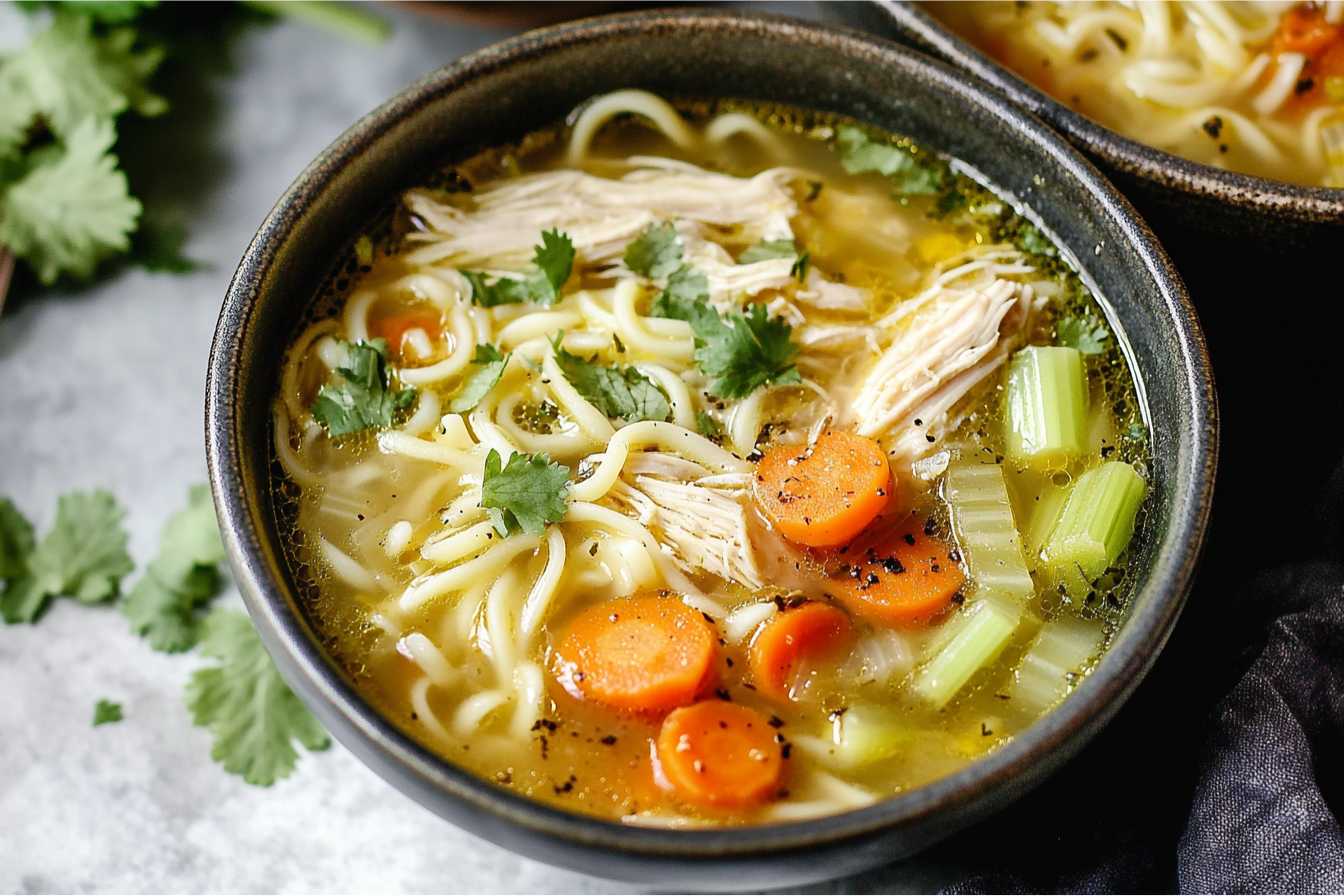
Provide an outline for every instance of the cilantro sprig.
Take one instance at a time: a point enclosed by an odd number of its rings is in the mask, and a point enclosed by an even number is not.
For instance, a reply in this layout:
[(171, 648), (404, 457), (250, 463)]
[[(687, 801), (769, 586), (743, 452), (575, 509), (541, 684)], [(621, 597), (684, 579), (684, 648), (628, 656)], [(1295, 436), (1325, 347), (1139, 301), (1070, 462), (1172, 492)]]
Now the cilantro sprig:
[(7, 623), (35, 622), (53, 597), (66, 596), (86, 604), (102, 603), (116, 597), (121, 579), (134, 568), (127, 550), (128, 536), (122, 524), (125, 513), (109, 492), (73, 492), (58, 499), (57, 514), (51, 530), (38, 543), (31, 525), (8, 499), (0, 499), (0, 579), (4, 579), (0, 597), (0, 613)]
[(369, 429), (383, 429), (391, 426), (398, 411), (405, 409), (414, 401), (416, 393), (412, 388), (394, 388), (387, 361), (388, 347), (385, 339), (379, 338), (352, 344), (338, 339), (338, 344), (346, 353), (345, 365), (336, 368), (330, 381), (321, 387), (312, 408), (313, 417), (333, 436), (347, 435)]
[(1056, 324), (1057, 344), (1074, 348), (1084, 355), (1095, 355), (1105, 351), (1109, 333), (1105, 325), (1094, 319), (1082, 317), (1065, 317)]
[(216, 609), (203, 621), (202, 652), (219, 663), (195, 672), (187, 685), (186, 702), (195, 724), (209, 728), (215, 737), (211, 755), (227, 771), (242, 776), (250, 785), (269, 786), (292, 772), (299, 757), (294, 740), (311, 750), (325, 750), (331, 742), (322, 726), (284, 683), (247, 617), (233, 610)]
[(805, 251), (799, 251), (793, 239), (779, 239), (777, 240), (763, 240), (745, 250), (738, 259), (738, 264), (748, 264), (780, 258), (792, 258), (794, 262), (789, 273), (800, 282), (805, 281), (810, 264), (810, 254)]
[(888, 178), (897, 194), (904, 196), (934, 196), (942, 192), (950, 178), (945, 163), (933, 156), (918, 155), (907, 148), (874, 139), (861, 129), (851, 125), (841, 125), (836, 132), (836, 146), (842, 166), (849, 173), (878, 173)]
[(572, 272), (575, 250), (569, 235), (557, 230), (542, 231), (540, 244), (535, 247), (533, 259), (534, 270), (522, 279), (501, 278), (488, 283), (484, 273), (465, 270), (461, 272), (472, 286), (472, 303), (484, 307), (532, 302), (544, 305), (554, 304), (560, 298), (560, 291)]
[(671, 221), (647, 226), (638, 237), (627, 246), (623, 259), (626, 265), (631, 271), (651, 279), (660, 279), (672, 275), (681, 265), (682, 249), (677, 231)]
[(172, 653), (191, 649), (199, 639), (199, 610), (218, 592), (221, 582), (219, 565), (225, 558), (208, 487), (199, 484), (189, 491), (187, 506), (169, 518), (163, 529), (158, 552), (136, 584), (121, 603), (120, 608), (135, 634), (144, 637), (155, 650)]
[(608, 417), (631, 423), (644, 420), (665, 421), (671, 417), (671, 405), (668, 396), (659, 385), (633, 367), (603, 366), (584, 359), (569, 352), (562, 345), (563, 334), (558, 334), (552, 341), (556, 362), (567, 379), (583, 397)]
[(484, 464), (481, 506), (485, 508), (496, 531), (503, 537), (519, 532), (533, 535), (540, 535), (548, 524), (560, 521), (567, 511), (569, 483), (569, 472), (567, 468), (551, 461), (546, 454), (513, 453), (505, 464), (496, 450), (490, 449)]

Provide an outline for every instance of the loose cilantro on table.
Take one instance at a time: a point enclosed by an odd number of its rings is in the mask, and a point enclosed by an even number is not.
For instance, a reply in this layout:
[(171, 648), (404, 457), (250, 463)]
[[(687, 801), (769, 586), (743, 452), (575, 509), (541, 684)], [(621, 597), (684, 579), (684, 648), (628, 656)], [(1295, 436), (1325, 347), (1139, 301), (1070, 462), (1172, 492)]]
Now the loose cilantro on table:
[(671, 405), (667, 395), (660, 386), (633, 367), (603, 366), (585, 360), (562, 348), (562, 336), (557, 335), (552, 342), (557, 364), (567, 379), (583, 397), (608, 417), (631, 423), (644, 420), (665, 421), (671, 417)]
[(195, 671), (186, 688), (186, 702), (195, 724), (209, 728), (215, 737), (211, 755), (226, 771), (240, 775), (250, 784), (267, 787), (292, 772), (299, 756), (292, 742), (296, 741), (311, 750), (325, 750), (331, 742), (324, 729), (284, 683), (247, 617), (235, 611), (216, 609), (202, 623), (201, 651), (220, 662), (216, 665)]
[(454, 396), (449, 402), (448, 409), (451, 413), (463, 414), (473, 410), (500, 380), (512, 354), (503, 354), (492, 344), (478, 344), (472, 362), (474, 369), (468, 373)]
[(552, 462), (546, 454), (533, 455), (514, 453), (504, 465), (497, 450), (491, 449), (485, 460), (483, 477), (481, 506), (486, 508), (496, 531), (503, 537), (520, 532), (532, 535), (539, 535), (548, 523), (558, 522), (566, 514), (570, 472), (566, 467)]
[(1105, 349), (1109, 334), (1105, 326), (1094, 320), (1077, 317), (1068, 317), (1060, 320), (1056, 328), (1058, 344), (1076, 349), (1084, 355), (1093, 355), (1102, 353)]
[(624, 262), (631, 271), (651, 279), (660, 279), (669, 276), (681, 266), (682, 250), (677, 232), (671, 221), (646, 227), (639, 237), (628, 245), (624, 254)]
[(472, 287), (472, 303), (484, 307), (531, 302), (547, 305), (554, 304), (559, 298), (561, 289), (570, 276), (576, 254), (570, 236), (557, 230), (547, 230), (542, 233), (542, 241), (534, 250), (533, 263), (535, 270), (522, 279), (500, 278), (487, 284), (486, 275), (480, 272), (461, 271)]
[(32, 528), (8, 499), (0, 502), (0, 575), (5, 582), (0, 598), (0, 613), (7, 623), (33, 622), (40, 616), (52, 597), (67, 596), (87, 604), (101, 603), (116, 596), (121, 579), (134, 568), (126, 549), (128, 538), (122, 524), (124, 512), (108, 492), (72, 492), (59, 498), (54, 526), (40, 542), (34, 542)]
[(93, 727), (122, 721), (124, 717), (121, 704), (107, 699), (100, 699), (96, 702), (92, 723)]
[(199, 484), (190, 489), (187, 506), (169, 518), (163, 529), (158, 553), (119, 607), (135, 633), (145, 638), (155, 650), (172, 653), (190, 649), (199, 639), (199, 609), (218, 593), (221, 582), (219, 565), (225, 558), (208, 487)]
[(338, 343), (346, 352), (346, 363), (336, 369), (331, 380), (322, 386), (312, 407), (312, 414), (332, 436), (346, 435), (372, 428), (381, 429), (391, 426), (397, 412), (406, 408), (415, 400), (415, 390), (411, 388), (393, 388), (391, 373), (387, 364), (388, 349), (386, 340), (379, 338), (352, 344), (338, 339)]

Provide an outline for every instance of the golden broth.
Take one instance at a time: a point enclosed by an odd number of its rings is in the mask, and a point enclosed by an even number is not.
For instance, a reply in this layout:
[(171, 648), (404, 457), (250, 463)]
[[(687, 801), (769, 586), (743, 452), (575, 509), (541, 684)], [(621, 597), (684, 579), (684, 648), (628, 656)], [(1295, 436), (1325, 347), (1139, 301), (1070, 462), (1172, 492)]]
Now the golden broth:
[[(1219, 168), (1305, 185), (1344, 187), (1344, 7), (1339, 4), (1261, 3), (1163, 3), (1140, 6), (1115, 2), (990, 2), (928, 3), (926, 9), (989, 55), (1069, 107), (1126, 136), (1183, 157)], [(1289, 23), (1297, 15), (1308, 24)]]
[[(1088, 596), (1073, 600), (1041, 584), (1006, 649), (940, 710), (908, 692), (912, 671), (946, 622), (888, 631), (855, 617), (858, 637), (887, 651), (802, 664), (791, 681), (794, 700), (769, 699), (756, 690), (748, 672), (749, 614), (773, 613), (802, 596), (827, 599), (825, 562), (780, 538), (750, 498), (740, 498), (760, 588), (693, 566), (682, 572), (707, 598), (720, 641), (713, 692), (770, 718), (786, 762), (779, 788), (763, 805), (722, 810), (683, 802), (655, 783), (650, 755), (661, 717), (622, 713), (572, 696), (554, 680), (552, 647), (569, 618), (599, 600), (670, 585), (662, 567), (622, 530), (599, 521), (568, 518), (523, 551), (446, 592), (407, 606), (411, 591), (472, 560), (470, 551), (438, 564), (423, 553), (471, 531), (473, 473), (404, 451), (384, 433), (330, 438), (307, 412), (329, 372), (330, 339), (408, 313), (430, 331), (430, 350), (419, 357), (409, 336), (392, 349), (402, 375), (443, 362), (459, 348), (453, 314), (477, 321), (466, 337), (524, 352), (531, 335), (509, 345), (507, 338), (530, 314), (549, 314), (546, 335), (597, 333), (605, 342), (592, 353), (611, 363), (659, 363), (693, 386), (692, 401), (722, 425), (721, 441), (746, 465), (776, 444), (801, 444), (875, 387), (867, 379), (883, 344), (920, 325), (921, 316), (879, 328), (962, 256), (980, 260), (1005, 233), (1022, 235), (1022, 220), (996, 196), (960, 175), (951, 180), (963, 200), (947, 213), (937, 212), (938, 196), (898, 196), (882, 175), (847, 173), (832, 146), (839, 121), (790, 110), (725, 104), (680, 106), (690, 128), (710, 134), (714, 121), (735, 123), (736, 135), (682, 146), (634, 116), (601, 127), (576, 168), (606, 178), (632, 169), (631, 157), (658, 156), (745, 178), (784, 164), (799, 172), (782, 178), (792, 232), (831, 297), (863, 296), (859, 309), (804, 305), (800, 277), (759, 290), (755, 299), (801, 313), (799, 369), (817, 387), (774, 387), (750, 411), (708, 395), (677, 339), (651, 340), (649, 350), (619, 336), (620, 282), (611, 265), (579, 263), (563, 298), (553, 306), (439, 304), (412, 280), (438, 264), (413, 258), (436, 240), (416, 237), (435, 224), (414, 208), (397, 210), (376, 241), (360, 240), (323, 297), (316, 319), (292, 348), (276, 409), (278, 457), (275, 484), (282, 521), (292, 534), (288, 558), (327, 644), (363, 693), (408, 734), (451, 761), (535, 799), (589, 814), (648, 824), (725, 824), (807, 817), (860, 806), (943, 776), (1012, 738), (1039, 714), (1019, 710), (1009, 698), (1016, 664), (1045, 620), (1065, 613), (1089, 619), (1106, 638), (1122, 615), (1126, 592), (1122, 571), (1109, 572)], [(1085, 286), (1061, 259), (1034, 255), (1027, 271), (1001, 265), (1011, 283), (1033, 282), (1030, 318), (997, 338), (1019, 344), (1051, 344), (1062, 317), (1081, 315), (1100, 331), (1101, 351), (1086, 358), (1091, 403), (1088, 455), (1050, 472), (1004, 467), (1013, 513), (1028, 545), (1040, 539), (1042, 505), (1056, 508), (1069, 482), (1105, 458), (1144, 463), (1147, 439), (1129, 370)], [(911, 463), (946, 449), (964, 459), (1002, 460), (1003, 362), (957, 400), (944, 423), (915, 419), (916, 438), (898, 445), (894, 434), (878, 436), (893, 456), (899, 507), (927, 531), (953, 539), (941, 475), (914, 476)], [(542, 369), (515, 363), (495, 388), (507, 397), (490, 405), (494, 418), (419, 416), (430, 400), (444, 413), (466, 373), (420, 386), (417, 405), (398, 416), (398, 426), (424, 429), (406, 438), (480, 460), (481, 421), (502, 433), (511, 423), (561, 452), (580, 428)], [(527, 174), (570, 170), (568, 129), (557, 129), (457, 165), (431, 192), (430, 216), (449, 208), (470, 214), (485, 186)], [(882, 731), (884, 755), (856, 764), (843, 749), (846, 724)], [(734, 258), (758, 240), (749, 225), (705, 228)], [(528, 607), (550, 573), (557, 536), (563, 549), (562, 572), (540, 616)], [(604, 444), (580, 440), (580, 449), (556, 458), (572, 467)], [(631, 465), (656, 463), (670, 452), (662, 444), (658, 453), (633, 452)], [(658, 288), (645, 286), (637, 299), (645, 315)], [(737, 430), (759, 432), (746, 446), (733, 443)], [(630, 511), (610, 495), (596, 505)], [(660, 543), (672, 537), (651, 522)], [(963, 600), (977, 597), (970, 579)]]

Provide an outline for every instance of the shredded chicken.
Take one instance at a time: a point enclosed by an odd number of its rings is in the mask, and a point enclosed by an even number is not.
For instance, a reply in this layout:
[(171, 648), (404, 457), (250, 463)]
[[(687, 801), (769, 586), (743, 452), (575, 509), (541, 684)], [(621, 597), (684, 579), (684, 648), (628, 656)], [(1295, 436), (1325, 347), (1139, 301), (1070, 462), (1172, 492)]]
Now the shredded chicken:
[(1038, 303), (1033, 287), (1001, 276), (1032, 272), (1016, 253), (990, 249), (969, 262), (941, 273), (927, 290), (899, 306), (881, 322), (891, 340), (866, 377), (850, 408), (850, 420), (860, 434), (884, 438), (895, 463), (904, 467), (936, 451), (942, 438), (961, 422), (958, 405), (965, 396), (992, 374), (1022, 342)]
[(718, 476), (697, 481), (681, 481), (636, 474), (631, 481), (619, 480), (603, 500), (615, 509), (636, 519), (655, 532), (659, 542), (671, 549), (671, 558), (682, 570), (692, 574), (706, 572), (755, 590), (765, 585), (748, 530), (746, 500), (748, 481), (745, 476)]
[[(673, 221), (682, 240), (684, 260), (707, 278), (711, 301), (722, 310), (767, 290), (783, 290), (795, 285), (794, 259), (786, 256), (740, 265), (717, 240), (727, 228), (739, 242), (795, 239), (789, 221), (798, 211), (788, 183), (807, 174), (791, 168), (771, 168), (750, 178), (737, 178), (666, 158), (634, 157), (635, 169), (619, 178), (606, 178), (575, 170), (557, 170), (530, 175), (486, 186), (472, 196), (474, 207), (469, 211), (440, 202), (424, 191), (410, 191), (405, 198), (408, 209), (430, 228), (409, 238), (426, 244), (410, 254), (415, 263), (436, 263), (506, 272), (528, 264), (540, 231), (555, 228), (567, 233), (584, 262), (594, 266), (619, 265), (627, 246), (650, 224)], [(829, 310), (860, 312), (866, 308), (867, 292), (828, 280), (814, 269), (796, 292), (801, 303)]]

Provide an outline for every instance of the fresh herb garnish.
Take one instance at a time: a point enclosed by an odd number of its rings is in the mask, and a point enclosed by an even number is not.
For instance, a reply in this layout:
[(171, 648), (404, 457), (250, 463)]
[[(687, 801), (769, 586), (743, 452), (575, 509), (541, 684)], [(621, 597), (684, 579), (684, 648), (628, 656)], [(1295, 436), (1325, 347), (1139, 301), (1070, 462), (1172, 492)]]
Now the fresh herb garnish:
[(503, 354), (491, 344), (480, 344), (476, 346), (472, 362), (475, 368), (464, 379), (448, 406), (450, 412), (460, 414), (466, 413), (474, 409), (499, 381), (511, 357), (511, 353)]
[(1056, 328), (1058, 344), (1074, 348), (1085, 355), (1101, 354), (1105, 349), (1109, 334), (1104, 325), (1091, 319), (1076, 317), (1068, 317), (1060, 320)]
[(162, 531), (158, 553), (119, 607), (135, 633), (145, 638), (155, 650), (171, 653), (189, 650), (199, 639), (199, 609), (218, 593), (221, 582), (219, 567), (225, 556), (208, 487), (198, 484), (189, 490), (187, 506), (169, 518)]
[(32, 527), (8, 500), (0, 501), (0, 565), (5, 587), (0, 596), (0, 613), (8, 623), (36, 621), (52, 597), (65, 595), (87, 604), (101, 603), (116, 596), (122, 578), (134, 567), (126, 548), (128, 537), (122, 525), (124, 512), (108, 492), (72, 492), (59, 498), (54, 526), (40, 542), (34, 543)]
[(247, 617), (235, 611), (216, 609), (202, 623), (201, 649), (207, 656), (220, 660), (219, 664), (195, 671), (186, 688), (186, 702), (195, 724), (209, 728), (215, 736), (211, 756), (229, 772), (241, 776), (251, 785), (268, 786), (291, 773), (299, 756), (292, 743), (295, 739), (310, 750), (327, 749), (331, 741), (323, 728), (284, 683)]
[(950, 178), (945, 163), (933, 156), (920, 156), (907, 149), (874, 139), (862, 130), (851, 125), (842, 125), (837, 130), (836, 146), (839, 152), (842, 166), (849, 173), (880, 173), (890, 180), (897, 194), (904, 196), (930, 196), (940, 194)]
[(768, 317), (764, 305), (752, 304), (746, 313), (732, 311), (722, 316), (711, 306), (703, 293), (691, 298), (672, 295), (670, 288), (659, 296), (652, 308), (652, 315), (688, 321), (696, 341), (695, 359), (701, 371), (711, 378), (711, 391), (722, 398), (743, 398), (760, 386), (769, 383), (784, 385), (801, 382), (801, 378), (792, 361), (799, 349), (790, 339), (792, 328), (782, 320)]
[(556, 362), (567, 379), (583, 397), (609, 418), (619, 419), (629, 423), (645, 420), (666, 421), (671, 417), (671, 405), (667, 395), (659, 385), (633, 367), (605, 366), (590, 362), (565, 350), (562, 345), (562, 335), (557, 335), (552, 341)]
[(749, 264), (769, 260), (783, 258), (796, 258), (799, 254), (793, 239), (779, 239), (777, 240), (763, 240), (745, 250), (738, 259), (738, 264)]
[(382, 429), (391, 426), (397, 412), (409, 406), (415, 399), (415, 390), (411, 388), (393, 389), (387, 362), (388, 349), (386, 340), (380, 338), (352, 344), (341, 340), (337, 342), (346, 352), (346, 363), (335, 370), (332, 379), (320, 389), (312, 408), (313, 415), (332, 436), (342, 436), (371, 428)]
[(717, 444), (721, 444), (724, 436), (724, 429), (718, 420), (705, 411), (701, 410), (696, 412), (696, 422), (699, 433)]
[(486, 508), (496, 531), (503, 537), (520, 531), (532, 535), (539, 535), (548, 523), (558, 522), (566, 514), (570, 472), (566, 467), (552, 462), (546, 454), (533, 455), (514, 453), (504, 465), (497, 450), (491, 449), (486, 457), (483, 474), (481, 507)]
[(542, 232), (541, 243), (534, 248), (533, 264), (535, 269), (522, 279), (502, 278), (487, 284), (485, 273), (465, 271), (460, 272), (472, 285), (472, 303), (484, 307), (532, 302), (548, 305), (555, 303), (559, 298), (561, 289), (571, 274), (575, 255), (573, 244), (569, 236), (556, 229)]
[(631, 271), (651, 279), (659, 279), (669, 276), (681, 266), (682, 250), (674, 225), (670, 222), (647, 226), (639, 237), (628, 245), (624, 254), (624, 262)]
[(93, 727), (122, 721), (124, 717), (121, 704), (107, 699), (100, 699), (96, 702), (92, 723)]

